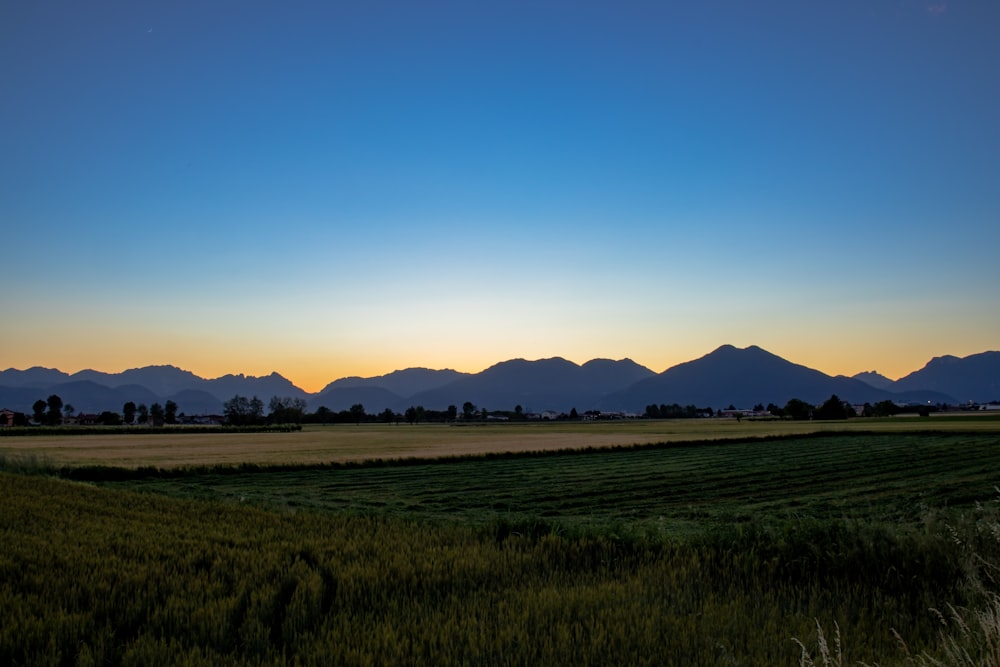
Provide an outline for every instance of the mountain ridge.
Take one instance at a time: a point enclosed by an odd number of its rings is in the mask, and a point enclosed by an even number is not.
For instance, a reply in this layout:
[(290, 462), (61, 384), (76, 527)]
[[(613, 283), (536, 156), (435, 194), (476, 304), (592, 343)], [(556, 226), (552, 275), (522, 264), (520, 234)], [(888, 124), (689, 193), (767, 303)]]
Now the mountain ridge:
[(125, 401), (152, 403), (173, 400), (188, 414), (220, 413), (223, 402), (235, 395), (257, 395), (267, 403), (272, 396), (303, 398), (311, 411), (322, 406), (339, 412), (359, 402), (372, 412), (388, 408), (401, 413), (409, 404), (444, 410), (449, 405), (461, 406), (468, 400), (480, 409), (509, 410), (520, 404), (524, 411), (588, 409), (641, 412), (647, 404), (678, 404), (717, 408), (732, 404), (744, 407), (772, 402), (783, 406), (791, 397), (817, 403), (834, 394), (856, 403), (877, 401), (963, 403), (967, 401), (983, 402), (1000, 399), (1000, 352), (988, 351), (962, 358), (951, 355), (935, 356), (923, 367), (895, 381), (870, 371), (852, 377), (831, 375), (785, 359), (753, 344), (743, 349), (726, 344), (701, 357), (681, 363), (657, 373), (628, 358), (617, 360), (596, 358), (579, 365), (558, 356), (530, 361), (522, 358), (504, 360), (476, 373), (413, 367), (370, 378), (346, 377), (329, 382), (320, 392), (308, 393), (275, 371), (262, 377), (231, 373), (209, 380), (172, 365), (146, 366), (112, 374), (89, 369), (70, 374), (40, 366), (0, 371), (0, 406), (27, 412), (34, 401), (55, 393), (81, 411), (119, 410)]

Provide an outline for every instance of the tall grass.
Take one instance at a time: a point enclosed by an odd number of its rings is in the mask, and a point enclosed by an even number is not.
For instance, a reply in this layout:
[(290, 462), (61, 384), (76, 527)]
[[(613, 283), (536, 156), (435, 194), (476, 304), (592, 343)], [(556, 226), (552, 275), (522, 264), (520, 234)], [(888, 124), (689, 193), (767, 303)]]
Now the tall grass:
[[(954, 593), (963, 603), (947, 602), (928, 608), (927, 613), (937, 620), (936, 641), (930, 642), (928, 648), (915, 653), (904, 636), (906, 630), (892, 629), (899, 643), (898, 657), (906, 664), (922, 667), (1000, 667), (1000, 500), (987, 504), (978, 504), (974, 512), (964, 515), (954, 524), (944, 525), (939, 521), (934, 521), (935, 528), (949, 536), (950, 553), (958, 569)], [(801, 649), (799, 667), (839, 667), (845, 664), (841, 644), (840, 626), (833, 622), (836, 650), (831, 652), (821, 622), (817, 619), (815, 646), (812, 650), (796, 636), (792, 641)]]
[(796, 665), (801, 654), (787, 636), (806, 636), (815, 618), (837, 618), (844, 631), (843, 655), (870, 661), (896, 650), (891, 628), (905, 628), (918, 652), (934, 645), (935, 625), (925, 609), (953, 591), (949, 540), (862, 522), (791, 521), (753, 529), (732, 526), (683, 542), (556, 534), (543, 526), (447, 524), (377, 516), (267, 510), (253, 506), (165, 498), (38, 476), (0, 474), (0, 664), (88, 664), (593, 665)]

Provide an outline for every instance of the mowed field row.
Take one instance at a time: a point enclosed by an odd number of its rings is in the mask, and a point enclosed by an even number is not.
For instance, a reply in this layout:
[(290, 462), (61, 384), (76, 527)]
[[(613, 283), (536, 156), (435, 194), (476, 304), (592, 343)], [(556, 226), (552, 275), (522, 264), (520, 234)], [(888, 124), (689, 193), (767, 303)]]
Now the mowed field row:
[(542, 455), (463, 459), (377, 466), (201, 473), (138, 479), (109, 485), (168, 494), (299, 510), (350, 512), (471, 523), (544, 524), (562, 529), (606, 532), (614, 525), (631, 532), (675, 534), (702, 530), (713, 525), (758, 521), (769, 516), (782, 520), (799, 516), (821, 519), (844, 518), (912, 522), (927, 510), (968, 506), (994, 498), (1000, 478), (1000, 432), (968, 433), (845, 433), (760, 441), (695, 443), (608, 451), (562, 452)]
[(512, 452), (525, 452), (612, 447), (667, 442), (680, 442), (807, 434), (819, 431), (849, 432), (966, 431), (1000, 430), (1000, 419), (994, 416), (945, 416), (929, 418), (903, 417), (826, 422), (808, 421), (760, 421), (715, 419), (532, 423), (456, 426), (435, 424), (407, 425), (365, 424), (361, 425), (308, 426), (298, 433), (188, 433), (179, 427), (176, 433), (144, 434), (140, 428), (121, 434), (97, 433), (93, 435), (12, 437), (0, 438), (0, 453), (9, 457), (31, 457), (40, 462), (57, 466), (103, 465), (130, 468), (146, 466), (161, 467), (235, 465), (246, 463), (265, 465), (307, 464), (412, 458), (428, 458)]

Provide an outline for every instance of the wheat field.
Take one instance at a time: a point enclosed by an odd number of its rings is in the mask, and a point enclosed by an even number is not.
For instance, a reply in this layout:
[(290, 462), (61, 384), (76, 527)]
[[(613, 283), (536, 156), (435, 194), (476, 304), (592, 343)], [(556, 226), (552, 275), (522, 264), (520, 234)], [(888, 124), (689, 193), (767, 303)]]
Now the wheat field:
[(127, 468), (232, 465), (247, 463), (262, 465), (308, 464), (386, 459), (420, 458), (626, 446), (640, 444), (799, 435), (824, 431), (912, 432), (917, 431), (978, 431), (1000, 428), (1000, 418), (979, 415), (962, 417), (860, 419), (844, 421), (739, 421), (728, 419), (658, 420), (492, 424), (458, 426), (439, 424), (398, 425), (374, 424), (323, 426), (305, 426), (301, 432), (233, 433), (187, 433), (181, 426), (173, 433), (144, 434), (140, 428), (112, 434), (105, 431), (71, 437), (51, 435), (0, 438), (0, 454), (13, 458), (31, 456), (37, 461), (56, 466), (107, 465)]

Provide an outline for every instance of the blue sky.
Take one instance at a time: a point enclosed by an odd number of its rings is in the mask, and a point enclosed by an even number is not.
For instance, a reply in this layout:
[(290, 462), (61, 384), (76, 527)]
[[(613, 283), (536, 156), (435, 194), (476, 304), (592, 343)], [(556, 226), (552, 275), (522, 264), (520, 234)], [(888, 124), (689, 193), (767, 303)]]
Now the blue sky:
[(116, 370), (156, 363), (172, 363), (205, 376), (278, 371), (310, 391), (345, 375), (374, 375), (413, 365), (473, 371), (511, 357), (632, 358), (658, 371), (726, 344), (755, 345), (832, 374), (877, 369), (893, 378), (919, 368), (932, 356), (1000, 349), (1000, 40), (1000, 5), (994, 2), (463, 2), (5, 2), (0, 9), (0, 218), (5, 231), (0, 366)]

